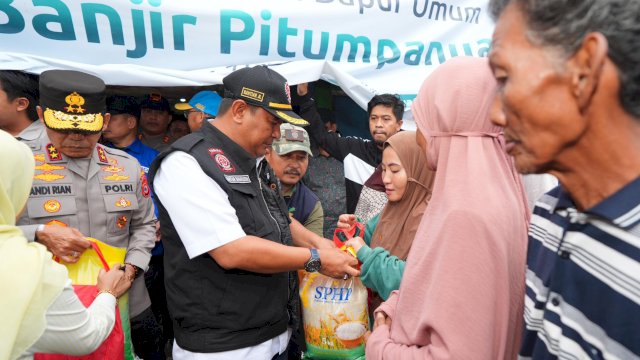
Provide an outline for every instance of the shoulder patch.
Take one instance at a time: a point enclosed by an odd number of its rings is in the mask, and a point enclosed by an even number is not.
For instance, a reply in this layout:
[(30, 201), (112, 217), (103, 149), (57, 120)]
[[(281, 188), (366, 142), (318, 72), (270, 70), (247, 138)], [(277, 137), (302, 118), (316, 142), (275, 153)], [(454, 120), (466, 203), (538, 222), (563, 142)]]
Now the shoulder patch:
[(221, 171), (228, 173), (235, 173), (236, 169), (228, 158), (227, 158), (222, 149), (218, 148), (208, 148), (208, 152), (210, 156), (214, 161)]
[(140, 177), (141, 185), (141, 195), (142, 193), (143, 197), (148, 198), (150, 195), (150, 189), (148, 183), (147, 178), (144, 172), (145, 171), (141, 171)]

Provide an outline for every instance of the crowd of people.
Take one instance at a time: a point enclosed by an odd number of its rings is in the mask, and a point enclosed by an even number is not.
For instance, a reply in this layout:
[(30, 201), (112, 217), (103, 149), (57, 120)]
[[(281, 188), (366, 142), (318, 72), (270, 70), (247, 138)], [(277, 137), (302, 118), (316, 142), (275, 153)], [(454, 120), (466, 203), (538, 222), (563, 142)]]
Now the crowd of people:
[[(107, 87), (99, 76), (68, 70), (46, 70), (38, 76), (17, 70), (0, 70), (0, 254), (0, 286), (4, 291), (0, 315), (0, 359), (53, 359), (52, 355), (154, 359), (308, 359), (300, 277), (318, 272), (338, 283), (358, 278), (369, 291), (361, 348), (367, 359), (640, 359), (640, 134), (640, 54), (633, 46), (640, 37), (640, 2), (628, 0), (490, 0), (490, 10), (497, 24), (488, 58), (456, 57), (437, 67), (421, 86), (411, 109), (417, 130), (403, 130), (404, 103), (396, 94), (375, 94), (366, 109), (372, 140), (341, 136), (333, 119), (323, 119), (308, 84), (298, 84), (292, 97), (286, 78), (266, 66), (243, 67), (224, 77), (221, 92), (205, 90), (173, 106), (162, 94), (107, 96)], [(77, 282), (78, 267), (95, 252), (99, 270), (83, 277), (91, 289)], [(122, 249), (122, 259), (106, 261), (100, 249)], [(332, 239), (359, 227), (341, 249)]]

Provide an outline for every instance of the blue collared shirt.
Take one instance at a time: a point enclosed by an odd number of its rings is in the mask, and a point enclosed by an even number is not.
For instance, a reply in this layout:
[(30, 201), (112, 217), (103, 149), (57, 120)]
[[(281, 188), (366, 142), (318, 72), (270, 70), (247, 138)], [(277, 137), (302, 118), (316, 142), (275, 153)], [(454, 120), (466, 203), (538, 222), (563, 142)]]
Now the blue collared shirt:
[(570, 196), (559, 186), (540, 198), (536, 204), (530, 226), (527, 264), (525, 306), (524, 316), (526, 325), (520, 355), (524, 359), (586, 358), (601, 359), (606, 358), (631, 359), (640, 357), (640, 177), (586, 211), (578, 211)]
[[(107, 146), (121, 150), (136, 158), (140, 164), (146, 176), (153, 161), (159, 153), (158, 151), (144, 144), (136, 137), (133, 143), (124, 148), (119, 148), (115, 146), (110, 142), (105, 145)], [(152, 256), (161, 255), (163, 252), (163, 247), (161, 242), (157, 242), (152, 251)], [(153, 199), (156, 218), (158, 217), (158, 209), (155, 197), (152, 193), (152, 201)]]

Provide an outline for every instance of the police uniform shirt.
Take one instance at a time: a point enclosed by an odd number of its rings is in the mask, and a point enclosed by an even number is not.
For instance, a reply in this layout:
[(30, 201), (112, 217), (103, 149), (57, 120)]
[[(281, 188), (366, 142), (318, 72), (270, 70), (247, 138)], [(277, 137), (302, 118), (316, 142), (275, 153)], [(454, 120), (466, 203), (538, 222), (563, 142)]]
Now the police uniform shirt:
[(30, 147), (32, 152), (41, 150), (40, 147), (41, 147), (39, 139), (44, 135), (45, 131), (45, 126), (41, 120), (36, 120), (21, 132), (16, 138), (18, 140), (24, 143)]
[[(27, 236), (33, 238), (37, 224), (68, 226), (78, 229), (83, 235), (95, 238), (113, 246), (127, 249), (125, 261), (146, 270), (155, 241), (154, 207), (151, 201), (149, 186), (137, 160), (121, 151), (97, 145), (93, 151), (91, 158), (83, 159), (69, 158), (60, 153), (50, 142), (45, 133), (38, 142), (39, 150), (33, 151), (36, 164), (32, 189), (24, 212), (19, 220), (17, 225), (31, 225), (21, 227)], [(130, 291), (130, 315), (134, 317), (150, 306), (149, 296), (144, 285), (144, 277), (137, 277)]]

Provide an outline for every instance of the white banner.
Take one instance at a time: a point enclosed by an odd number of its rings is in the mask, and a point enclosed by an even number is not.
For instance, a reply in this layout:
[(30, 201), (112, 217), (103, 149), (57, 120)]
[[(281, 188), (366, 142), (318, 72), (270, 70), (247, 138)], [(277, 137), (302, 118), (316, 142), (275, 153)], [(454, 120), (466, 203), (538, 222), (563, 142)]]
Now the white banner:
[(423, 80), (436, 66), (455, 56), (487, 56), (493, 24), (487, 12), (487, 0), (237, 0), (104, 0), (82, 1), (40, 0), (0, 0), (0, 68), (25, 70), (36, 74), (51, 68), (74, 69), (94, 73), (111, 85), (142, 86), (194, 86), (220, 84), (223, 77), (240, 65), (270, 64), (293, 84), (322, 79), (338, 85), (363, 108), (374, 93), (397, 93), (410, 105)]

